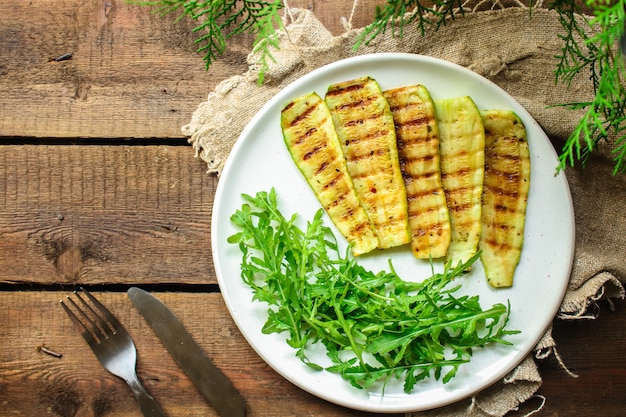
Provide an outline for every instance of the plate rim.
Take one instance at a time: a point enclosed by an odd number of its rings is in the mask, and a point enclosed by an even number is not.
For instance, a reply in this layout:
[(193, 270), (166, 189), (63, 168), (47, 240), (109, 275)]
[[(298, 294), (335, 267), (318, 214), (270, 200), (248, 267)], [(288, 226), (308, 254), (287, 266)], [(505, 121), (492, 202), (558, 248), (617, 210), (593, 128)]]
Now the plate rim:
[[(222, 199), (225, 192), (225, 179), (233, 168), (237, 156), (245, 144), (243, 140), (265, 114), (267, 109), (274, 107), (294, 90), (316, 78), (322, 73), (336, 69), (340, 67), (353, 65), (363, 62), (371, 63), (377, 61), (404, 59), (449, 67), (478, 82), (486, 84), (517, 104), (519, 108), (515, 110), (523, 119), (533, 121), (548, 142), (549, 138), (543, 131), (537, 122), (519, 102), (502, 88), (490, 80), (461, 65), (435, 57), (401, 52), (389, 52), (358, 55), (336, 61), (315, 69), (292, 82), (267, 101), (253, 116), (242, 131), (230, 152), (225, 163), (216, 188), (211, 220), (211, 249), (216, 277), (229, 313), (246, 341), (261, 358), (265, 362), (280, 375), (301, 389), (327, 401), (349, 408), (369, 412), (391, 413), (423, 411), (439, 408), (470, 397), (486, 389), (501, 380), (507, 374), (518, 366), (532, 351), (534, 347), (542, 338), (557, 314), (567, 289), (572, 270), (575, 250), (575, 218), (570, 186), (563, 171), (558, 176), (568, 201), (569, 233), (569, 243), (570, 248), (567, 261), (568, 269), (563, 273), (568, 277), (562, 284), (558, 298), (559, 302), (551, 309), (550, 318), (527, 349), (520, 351), (519, 359), (510, 364), (509, 369), (501, 372), (487, 384), (476, 388), (462, 397), (427, 408), (413, 407), (408, 409), (404, 404), (396, 407), (392, 405), (385, 407), (365, 408), (339, 401), (335, 398), (312, 391), (278, 369), (260, 352), (241, 327), (238, 315), (233, 310), (230, 301), (224, 291), (225, 286), (216, 245), (225, 243), (216, 241), (219, 227), (217, 219), (220, 208), (218, 202)], [(551, 146), (552, 157), (556, 160), (558, 152)]]

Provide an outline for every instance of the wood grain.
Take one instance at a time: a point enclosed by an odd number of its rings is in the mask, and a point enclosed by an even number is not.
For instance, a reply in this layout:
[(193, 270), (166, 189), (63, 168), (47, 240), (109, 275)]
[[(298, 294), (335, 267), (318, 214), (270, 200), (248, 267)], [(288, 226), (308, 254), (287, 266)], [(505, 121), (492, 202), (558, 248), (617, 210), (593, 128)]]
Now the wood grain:
[(0, 264), (2, 268), (0, 282), (27, 284), (64, 284), (129, 283), (209, 284), (216, 283), (210, 251), (210, 221), (217, 178), (205, 174), (205, 166), (187, 146), (33, 146), (0, 146)]
[[(197, 107), (219, 82), (246, 70), (251, 37), (241, 36), (230, 41), (227, 54), (206, 71), (191, 34), (194, 22), (155, 15), (150, 10), (119, 0), (4, 0), (0, 16), (0, 324), (0, 416), (141, 416), (128, 387), (103, 369), (57, 304), (73, 288), (86, 285), (119, 316), (134, 338), (139, 352), (138, 375), (170, 416), (212, 416), (216, 415), (167, 353), (122, 291), (130, 285), (141, 285), (153, 291), (170, 306), (217, 365), (231, 378), (248, 402), (249, 416), (372, 416), (336, 406), (307, 394), (271, 370), (241, 337), (217, 290), (210, 243), (210, 219), (218, 177), (207, 175), (204, 163), (195, 157), (180, 130)], [(608, 303), (602, 303), (596, 321), (555, 322), (554, 335), (563, 362), (580, 377), (572, 379), (552, 357), (538, 362), (544, 382), (539, 392), (547, 400), (538, 417), (577, 416), (611, 417), (621, 415), (626, 404), (626, 360), (621, 351), (626, 344), (626, 302), (618, 301), (611, 310)], [(335, 36), (344, 32), (342, 17), (348, 18), (354, 9), (352, 0), (289, 0), (289, 6), (311, 9)], [(385, 0), (359, 0), (354, 11), (352, 26), (360, 28), (371, 21), (375, 7)], [(538, 396), (507, 416), (522, 417), (531, 412), (541, 402)], [(59, 359), (39, 350), (43, 346), (64, 355)], [(54, 62), (53, 58), (72, 53), (71, 59)]]
[[(626, 363), (623, 352), (626, 341), (626, 301), (620, 300), (611, 303), (604, 301), (591, 309), (598, 317), (593, 320), (554, 321), (553, 336), (557, 344), (557, 352), (566, 368), (576, 376), (571, 376), (557, 360), (555, 354), (538, 362), (543, 382), (538, 394), (545, 397), (545, 405), (542, 411), (532, 416), (547, 417), (577, 416), (614, 417), (622, 415), (626, 402)], [(519, 412), (512, 412), (506, 417), (522, 417), (540, 405), (542, 399), (536, 398), (520, 407)]]
[[(3, 2), (0, 24), (0, 136), (34, 137), (145, 138), (182, 138), (181, 127), (189, 121), (192, 113), (220, 81), (247, 70), (246, 58), (253, 39), (249, 36), (237, 36), (229, 40), (227, 53), (206, 71), (201, 54), (196, 53), (194, 28), (197, 23), (189, 19), (176, 20), (177, 15), (160, 16), (147, 7), (128, 4), (124, 1), (104, 0), (99, 1), (49, 0), (34, 2), (8, 0)], [(292, 1), (291, 7), (310, 8), (329, 23), (329, 29), (337, 34), (342, 32), (340, 17), (350, 17), (352, 2), (318, 1)], [(375, 1), (360, 1), (352, 24), (363, 25), (373, 16)], [(71, 59), (60, 61), (52, 60), (67, 53), (73, 54)]]
[[(0, 351), (0, 415), (9, 415), (18, 410), (23, 415), (35, 416), (50, 413), (60, 416), (141, 416), (125, 383), (103, 369), (58, 304), (59, 300), (70, 294), (65, 292), (19, 292), (0, 292), (0, 321), (3, 325)], [(622, 348), (626, 342), (625, 302), (618, 302), (613, 312), (602, 306), (598, 319), (593, 321), (559, 322), (554, 329), (563, 361), (580, 377), (571, 378), (553, 358), (541, 361), (539, 367), (545, 382), (538, 393), (547, 397), (545, 409), (536, 416), (582, 416), (615, 417), (625, 404), (623, 393), (626, 386)], [(219, 293), (167, 293), (155, 294), (169, 306), (212, 360), (234, 383), (246, 400), (250, 416), (360, 416), (375, 415), (355, 412), (318, 400), (288, 382), (265, 364), (244, 340), (229, 315)], [(214, 412), (167, 353), (152, 331), (134, 308), (124, 293), (94, 291), (95, 295), (116, 314), (134, 338), (138, 351), (138, 375), (151, 393), (156, 396), (169, 416), (214, 416)], [(540, 403), (538, 399), (530, 401), (510, 417), (525, 415)], [(62, 358), (53, 357), (38, 350), (42, 346), (62, 354)], [(609, 337), (613, 343), (604, 343)]]
[[(3, 338), (12, 340), (11, 346), (2, 343), (0, 349), (0, 415), (9, 415), (18, 409), (22, 415), (34, 416), (51, 414), (63, 417), (108, 415), (137, 417), (141, 415), (130, 390), (124, 382), (104, 370), (59, 305), (59, 300), (70, 293), (46, 292), (0, 292), (0, 322), (4, 323)], [(219, 293), (158, 293), (158, 297), (169, 306), (212, 360), (230, 379), (246, 400), (249, 417), (265, 417), (307, 415), (312, 416), (359, 416), (363, 414), (320, 401), (285, 380), (263, 362), (244, 340), (229, 315)], [(168, 416), (213, 416), (217, 415), (170, 356), (144, 320), (134, 308), (125, 293), (94, 292), (100, 301), (115, 313), (134, 339), (138, 353), (138, 377), (158, 401)], [(38, 350), (42, 346), (62, 354), (61, 358), (54, 357)], [(24, 392), (31, 393), (29, 401), (24, 401)]]
[[(192, 111), (214, 86), (216, 79), (204, 71), (201, 59), (193, 50), (190, 26), (184, 22), (179, 27), (173, 23), (174, 17), (162, 19), (145, 8), (129, 5), (122, 1), (91, 1), (79, 2), (70, 0), (30, 2), (14, 0), (3, 3), (3, 11), (0, 15), (0, 44), (3, 85), (0, 103), (0, 133), (5, 136), (63, 137), (182, 137), (180, 126), (188, 121)], [(232, 53), (215, 68), (216, 73), (238, 72), (245, 67), (245, 52), (239, 42), (234, 42)], [(71, 59), (57, 62), (50, 60), (67, 53), (73, 54)]]

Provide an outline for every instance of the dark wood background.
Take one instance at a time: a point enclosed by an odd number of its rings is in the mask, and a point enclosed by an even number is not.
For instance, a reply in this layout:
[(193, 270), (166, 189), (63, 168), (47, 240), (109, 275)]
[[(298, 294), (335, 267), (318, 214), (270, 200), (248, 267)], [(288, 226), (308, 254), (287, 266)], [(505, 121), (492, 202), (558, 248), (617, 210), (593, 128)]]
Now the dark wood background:
[[(362, 416), (367, 415), (323, 402), (290, 384), (267, 366), (246, 343), (230, 318), (217, 287), (210, 251), (210, 220), (217, 177), (206, 174), (206, 166), (194, 153), (180, 129), (199, 105), (220, 81), (246, 70), (246, 58), (252, 39), (242, 35), (230, 42), (228, 53), (207, 71), (193, 44), (193, 22), (155, 15), (147, 8), (112, 0), (4, 0), (0, 9), (0, 416), (137, 416), (141, 415), (125, 384), (102, 369), (57, 303), (77, 286), (87, 286), (118, 315), (134, 337), (139, 351), (138, 374), (170, 416), (209, 416), (216, 415), (168, 355), (126, 298), (125, 289), (134, 284), (159, 293), (216, 363), (231, 378), (247, 400), (250, 416)], [(557, 321), (553, 327), (559, 354), (577, 378), (570, 377), (552, 357), (539, 361), (544, 383), (538, 393), (547, 400), (539, 416), (621, 416), (626, 405), (625, 302), (598, 304), (596, 320)], [(312, 9), (335, 35), (342, 31), (339, 18), (350, 14), (353, 1), (289, 1), (290, 6)], [(375, 6), (384, 1), (360, 0), (352, 23), (359, 28), (372, 21)], [(540, 398), (534, 398), (509, 416), (522, 416), (540, 405)], [(62, 354), (61, 359), (42, 352), (42, 346)], [(55, 62), (57, 57), (70, 53), (71, 59)]]

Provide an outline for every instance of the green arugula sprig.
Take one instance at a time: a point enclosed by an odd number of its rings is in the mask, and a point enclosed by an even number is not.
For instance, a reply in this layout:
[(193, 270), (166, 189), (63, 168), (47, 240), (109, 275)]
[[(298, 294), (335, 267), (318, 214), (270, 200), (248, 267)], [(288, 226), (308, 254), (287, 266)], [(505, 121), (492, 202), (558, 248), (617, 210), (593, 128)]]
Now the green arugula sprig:
[(486, 310), (481, 309), (478, 296), (454, 296), (460, 286), (450, 284), (478, 259), (478, 255), (466, 263), (454, 267), (447, 265), (442, 273), (438, 273), (420, 283), (403, 281), (396, 273), (390, 262), (390, 272), (373, 273), (360, 266), (348, 253), (342, 256), (332, 230), (324, 225), (321, 208), (303, 230), (297, 226), (297, 215), (286, 218), (279, 212), (276, 191), (260, 192), (255, 196), (243, 195), (245, 202), (230, 218), (240, 231), (228, 238), (229, 243), (238, 245), (242, 253), (242, 280), (253, 289), (253, 299), (269, 304), (268, 317), (262, 330), (264, 334), (288, 332), (287, 342), (295, 351), (295, 355), (312, 368), (319, 370), (325, 369), (308, 356), (312, 344), (321, 342), (333, 364), (325, 370), (339, 374), (357, 388), (367, 387), (377, 382), (386, 383), (391, 377), (404, 378), (404, 392), (411, 392), (418, 381), (433, 376), (445, 383), (455, 376), (459, 367), (470, 360), (474, 349), (492, 343), (510, 344), (504, 337), (518, 332), (505, 329), (509, 318), (509, 307), (499, 303)]

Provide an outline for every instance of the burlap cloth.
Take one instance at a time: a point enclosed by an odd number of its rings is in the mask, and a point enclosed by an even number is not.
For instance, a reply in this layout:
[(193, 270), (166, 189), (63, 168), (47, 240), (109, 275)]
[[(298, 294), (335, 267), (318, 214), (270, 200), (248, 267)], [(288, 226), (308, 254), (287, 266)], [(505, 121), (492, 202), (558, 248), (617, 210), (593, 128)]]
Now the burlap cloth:
[[(380, 52), (407, 52), (440, 58), (469, 68), (498, 84), (518, 100), (542, 126), (558, 150), (580, 118), (580, 114), (561, 108), (549, 108), (553, 104), (589, 99), (592, 91), (585, 73), (568, 88), (554, 82), (555, 56), (561, 52), (562, 43), (557, 34), (563, 31), (555, 12), (541, 8), (533, 10), (532, 15), (523, 6), (496, 10), (476, 11), (458, 17), (435, 32), (428, 30), (424, 37), (412, 26), (406, 28), (401, 38), (387, 34), (379, 36), (372, 44), (353, 51), (354, 40), (361, 29), (352, 29), (346, 20), (346, 33), (335, 37), (308, 10), (290, 9), (286, 18), (286, 31), (281, 34), (280, 50), (274, 53), (275, 61), (267, 71), (264, 85), (258, 85), (258, 71), (253, 54), (249, 58), (250, 68), (246, 73), (234, 76), (221, 83), (199, 107), (183, 130), (199, 157), (206, 161), (210, 172), (218, 175), (232, 147), (242, 130), (252, 117), (271, 97), (294, 80), (321, 66), (350, 56)], [(568, 290), (556, 319), (595, 318), (595, 303), (600, 299), (623, 298), (626, 278), (626, 248), (622, 239), (626, 234), (626, 216), (621, 215), (621, 208), (626, 207), (626, 176), (613, 176), (609, 150), (601, 150), (585, 168), (566, 169), (574, 203), (576, 227), (575, 259)], [(502, 381), (471, 398), (441, 409), (411, 414), (417, 416), (502, 416), (535, 395), (542, 382), (535, 361), (553, 355), (560, 361), (550, 329), (531, 355)]]

